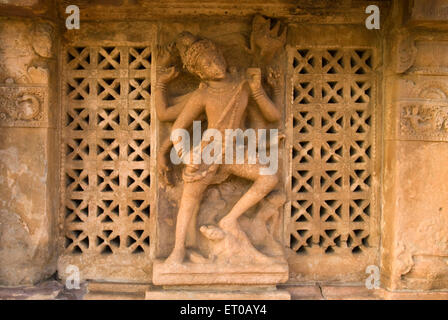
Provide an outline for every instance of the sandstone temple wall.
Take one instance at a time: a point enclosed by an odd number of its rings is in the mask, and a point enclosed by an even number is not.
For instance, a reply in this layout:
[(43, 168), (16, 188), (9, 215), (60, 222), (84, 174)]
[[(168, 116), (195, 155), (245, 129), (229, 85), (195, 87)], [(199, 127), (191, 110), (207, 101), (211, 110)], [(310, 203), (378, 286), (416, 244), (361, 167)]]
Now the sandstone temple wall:
[[(448, 288), (448, 171), (445, 160), (448, 156), (448, 2), (443, 0), (325, 1), (247, 0), (236, 3), (226, 0), (198, 2), (123, 0), (112, 1), (0, 0), (0, 285), (11, 286), (37, 283), (55, 274), (64, 281), (70, 264), (79, 267), (83, 280), (152, 283), (154, 261), (167, 257), (173, 248), (178, 204), (183, 185), (166, 186), (158, 174), (157, 154), (172, 125), (157, 118), (155, 96), (159, 64), (156, 49), (173, 41), (184, 30), (214, 41), (223, 52), (228, 64), (238, 69), (253, 67), (248, 57), (253, 17), (258, 14), (279, 21), (287, 31), (286, 44), (272, 65), (283, 75), (279, 101), (282, 106), (279, 129), (285, 138), (280, 148), (279, 187), (287, 197), (274, 233), (284, 246), (289, 270), (288, 287), (317, 283), (364, 286), (367, 266), (377, 266), (381, 273), (381, 288), (390, 291), (442, 291)], [(200, 224), (213, 224), (228, 211), (249, 187), (247, 181), (234, 177), (206, 190), (197, 218)], [(184, 95), (199, 86), (199, 81), (181, 68), (179, 77), (167, 88), (170, 96)], [(365, 7), (372, 3), (380, 7), (381, 25), (380, 30), (367, 30)], [(65, 8), (71, 4), (79, 5), (81, 15), (80, 30), (67, 30)], [(197, 241), (202, 249), (213, 251), (199, 235), (192, 233), (190, 241)], [(181, 171), (176, 168), (171, 174), (180, 181)], [(251, 222), (243, 217), (240, 222), (243, 227)], [(257, 208), (247, 213), (251, 218)]]

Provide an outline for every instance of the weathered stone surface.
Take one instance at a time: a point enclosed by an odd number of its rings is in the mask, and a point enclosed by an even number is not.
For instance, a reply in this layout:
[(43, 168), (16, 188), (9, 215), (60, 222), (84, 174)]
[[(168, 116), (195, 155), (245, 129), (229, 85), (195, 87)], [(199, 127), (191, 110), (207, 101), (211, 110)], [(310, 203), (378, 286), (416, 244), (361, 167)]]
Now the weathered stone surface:
[(0, 203), (0, 239), (0, 284), (8, 285), (30, 284), (46, 278), (55, 273), (55, 263), (57, 256), (55, 250), (56, 245), (55, 241), (54, 219), (51, 211), (51, 201), (47, 196), (49, 179), (48, 174), (49, 169), (47, 140), (49, 135), (45, 129), (27, 129), (1, 128), (0, 133), (0, 168), (1, 172), (0, 187), (1, 198)]
[(9, 127), (43, 127), (48, 125), (48, 92), (47, 88), (38, 86), (25, 88), (15, 85), (7, 85), (0, 88), (0, 126)]
[(52, 57), (52, 40), (54, 33), (52, 26), (47, 23), (34, 23), (29, 21), (13, 20), (7, 20), (3, 18), (0, 21), (0, 40), (2, 44), (0, 54), (1, 61), (0, 64), (0, 83), (32, 84), (49, 85), (48, 79), (49, 61), (45, 59)]
[[(394, 244), (390, 250), (392, 266), (392, 280), (394, 288), (405, 289), (403, 288), (429, 290), (446, 288), (447, 282), (447, 267), (446, 263), (448, 239), (446, 237), (446, 230), (448, 226), (447, 216), (445, 212), (448, 203), (444, 193), (448, 191), (446, 183), (448, 172), (445, 167), (440, 167), (439, 159), (448, 156), (448, 146), (439, 142), (400, 141), (387, 143), (396, 154), (399, 165), (394, 168), (386, 167), (386, 172), (393, 168), (397, 181), (401, 182), (395, 191), (396, 203), (392, 206), (396, 221), (394, 233)], [(388, 198), (385, 204), (389, 204), (389, 197)]]
[(48, 112), (50, 101), (48, 72), (51, 68), (52, 44), (51, 39), (52, 27), (48, 24), (25, 21), (0, 19), (1, 58), (0, 67), (0, 139), (0, 239), (0, 285), (18, 285), (35, 283), (48, 277), (54, 273), (57, 256), (56, 245), (55, 214), (55, 175), (58, 166), (54, 161), (52, 146), (56, 137), (54, 129), (49, 129), (49, 117)]
[(392, 120), (397, 121), (397, 126), (396, 130), (398, 139), (409, 140), (436, 141), (447, 141), (448, 137), (448, 106), (447, 102), (448, 96), (448, 83), (444, 77), (433, 77), (418, 78), (413, 80), (407, 79), (397, 81), (397, 103), (396, 118)]
[[(413, 50), (396, 50), (396, 61), (405, 60), (412, 55), (404, 75), (392, 75), (386, 80), (388, 84), (385, 93), (388, 109), (385, 149), (383, 218), (382, 231), (382, 286), (390, 290), (439, 290), (447, 287), (446, 245), (448, 240), (444, 236), (448, 227), (447, 216), (444, 212), (447, 202), (443, 195), (446, 190), (447, 170), (439, 161), (447, 156), (447, 129), (446, 131), (448, 89), (445, 75), (446, 71), (446, 38), (442, 33), (430, 39), (429, 33), (416, 29), (408, 28), (404, 40)], [(438, 27), (443, 25), (428, 22), (444, 21), (445, 1), (414, 1), (411, 22), (416, 23), (424, 22), (426, 26)], [(392, 298), (393, 294), (388, 294), (387, 298)]]

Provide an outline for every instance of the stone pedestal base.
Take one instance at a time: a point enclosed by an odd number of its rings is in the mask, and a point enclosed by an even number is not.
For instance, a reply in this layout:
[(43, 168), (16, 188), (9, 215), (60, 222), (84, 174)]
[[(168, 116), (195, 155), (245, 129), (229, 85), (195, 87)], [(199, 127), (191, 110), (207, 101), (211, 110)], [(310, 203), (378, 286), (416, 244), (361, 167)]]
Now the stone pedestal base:
[(224, 288), (218, 289), (214, 287), (206, 288), (196, 288), (192, 287), (178, 288), (180, 287), (174, 288), (167, 287), (163, 290), (148, 290), (145, 295), (145, 300), (291, 300), (291, 296), (289, 292), (285, 290), (279, 290), (275, 287), (267, 288), (228, 288), (227, 290)]
[(187, 263), (176, 265), (166, 265), (160, 261), (156, 261), (153, 266), (153, 281), (155, 285), (274, 285), (288, 281), (288, 264), (273, 264), (268, 266), (260, 265), (242, 265), (238, 266), (228, 265), (204, 264)]
[(199, 264), (201, 263), (166, 264), (160, 261), (156, 261), (153, 266), (153, 284), (163, 287), (146, 290), (145, 299), (150, 300), (290, 300), (291, 296), (289, 292), (285, 290), (278, 290), (276, 285), (288, 281), (288, 265), (285, 263), (278, 263), (267, 265), (244, 264), (240, 265), (224, 265), (209, 263)]

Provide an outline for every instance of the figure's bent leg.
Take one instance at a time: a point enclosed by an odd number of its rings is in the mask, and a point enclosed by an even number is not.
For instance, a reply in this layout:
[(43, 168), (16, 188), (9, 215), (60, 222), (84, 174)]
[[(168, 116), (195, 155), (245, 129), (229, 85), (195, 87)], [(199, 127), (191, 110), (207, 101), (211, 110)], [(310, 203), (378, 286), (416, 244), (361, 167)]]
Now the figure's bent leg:
[(197, 217), (200, 205), (200, 203), (197, 203), (190, 220), (189, 222), (185, 243), (186, 247), (188, 247), (195, 246), (197, 242), (196, 230), (197, 226)]
[(198, 208), (207, 185), (201, 181), (190, 183), (184, 183), (184, 187), (177, 217), (176, 226), (175, 243), (173, 251), (167, 259), (165, 263), (181, 263), (185, 256), (185, 241), (188, 228), (192, 215), (196, 212)]
[(250, 188), (239, 200), (225, 217), (221, 219), (219, 226), (223, 229), (237, 236), (241, 236), (241, 231), (236, 220), (245, 212), (265, 197), (268, 193), (274, 189), (278, 182), (278, 177), (275, 175), (260, 175), (260, 165), (252, 165), (244, 164), (242, 165), (229, 165), (228, 170), (234, 175), (255, 181)]
[(240, 243), (245, 245), (247, 254), (251, 256), (254, 260), (254, 262), (263, 263), (271, 263), (273, 262), (272, 258), (266, 256), (257, 250), (252, 244), (244, 231), (240, 229), (237, 219), (245, 212), (261, 200), (272, 190), (273, 190), (278, 182), (278, 179), (276, 175), (260, 175), (259, 173), (260, 165), (252, 165), (245, 164), (241, 165), (231, 165), (227, 168), (229, 172), (237, 176), (255, 181), (250, 188), (238, 201), (227, 215), (219, 221), (219, 226), (221, 229), (237, 238)]

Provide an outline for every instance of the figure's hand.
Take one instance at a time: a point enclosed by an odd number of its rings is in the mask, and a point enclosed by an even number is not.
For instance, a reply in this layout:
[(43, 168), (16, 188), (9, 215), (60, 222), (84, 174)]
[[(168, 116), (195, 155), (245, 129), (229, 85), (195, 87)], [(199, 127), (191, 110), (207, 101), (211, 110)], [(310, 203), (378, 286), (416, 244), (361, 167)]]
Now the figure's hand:
[(248, 83), (253, 93), (257, 92), (262, 88), (261, 81), (261, 70), (258, 68), (248, 68), (246, 72), (247, 75)]
[(179, 73), (174, 66), (173, 67), (167, 68), (158, 68), (157, 71), (157, 81), (160, 83), (166, 84), (173, 80), (174, 79), (179, 75)]
[(175, 48), (175, 43), (173, 42), (166, 46), (157, 46), (156, 50), (157, 68), (157, 80), (159, 83), (166, 84), (168, 83), (177, 77), (179, 73), (173, 65), (176, 59)]
[(156, 49), (156, 53), (157, 65), (161, 67), (162, 68), (167, 68), (175, 63), (176, 58), (175, 49), (175, 43), (173, 42), (166, 46), (162, 46), (158, 45)]
[(271, 67), (269, 67), (267, 71), (268, 71), (267, 81), (270, 86), (275, 90), (280, 90), (282, 85), (281, 76), (279, 70)]

